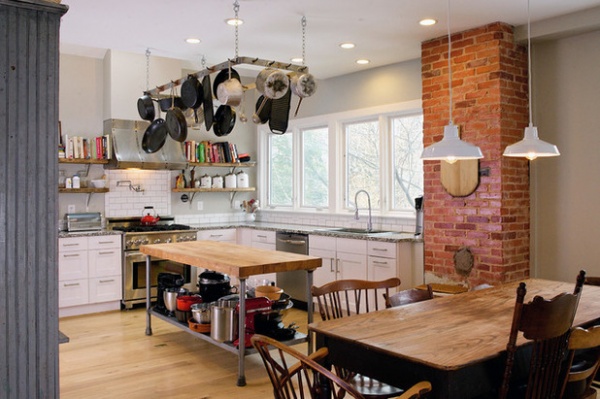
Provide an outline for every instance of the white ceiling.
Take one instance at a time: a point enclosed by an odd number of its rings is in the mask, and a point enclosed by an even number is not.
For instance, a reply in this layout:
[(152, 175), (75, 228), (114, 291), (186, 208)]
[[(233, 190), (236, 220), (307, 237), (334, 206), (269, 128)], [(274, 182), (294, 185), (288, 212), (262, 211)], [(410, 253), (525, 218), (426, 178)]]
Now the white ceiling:
[[(321, 79), (412, 59), (420, 57), (420, 42), (447, 34), (447, 1), (441, 0), (239, 0), (239, 17), (245, 21), (239, 28), (239, 55), (284, 62), (302, 55), (302, 35), (301, 18), (306, 15), (306, 63), (314, 77)], [(233, 1), (221, 0), (62, 0), (70, 8), (63, 18), (61, 28), (61, 53), (102, 57), (107, 49), (144, 54), (148, 47), (153, 55), (187, 60), (189, 68), (201, 69), (201, 57), (205, 55), (208, 66), (219, 63), (235, 56), (234, 28), (224, 23), (226, 19), (234, 16)], [(453, 33), (499, 21), (505, 22), (518, 27), (527, 23), (527, 0), (451, 0), (450, 5), (450, 25)], [(600, 6), (600, 0), (530, 0), (531, 23)], [(417, 22), (424, 17), (436, 18), (440, 23), (432, 27), (422, 27)], [(339, 43), (353, 41), (357, 47), (351, 50), (341, 50)], [(189, 37), (198, 37), (202, 42), (197, 45), (186, 44), (184, 40)], [(372, 62), (365, 67), (355, 64), (357, 58), (367, 58)]]

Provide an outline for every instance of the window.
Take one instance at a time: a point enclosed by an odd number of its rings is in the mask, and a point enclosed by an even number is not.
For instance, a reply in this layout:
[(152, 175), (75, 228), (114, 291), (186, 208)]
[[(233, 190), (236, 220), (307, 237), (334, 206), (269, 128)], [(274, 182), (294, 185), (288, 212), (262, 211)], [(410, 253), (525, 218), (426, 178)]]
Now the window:
[(260, 163), (263, 173), (262, 183), (267, 187), (267, 198), (261, 198), (270, 209), (306, 210), (326, 210), (332, 213), (345, 213), (352, 210), (357, 206), (362, 209), (367, 207), (367, 195), (359, 195), (355, 204), (356, 193), (363, 189), (369, 193), (373, 211), (382, 215), (414, 211), (414, 199), (423, 193), (423, 164), (420, 157), (423, 147), (422, 141), (423, 121), (421, 109), (413, 102), (408, 105), (385, 106), (380, 109), (350, 112), (291, 121), (288, 133), (281, 135), (273, 135), (266, 129), (261, 129), (261, 146)]
[(328, 177), (329, 169), (328, 144), (328, 130), (325, 126), (321, 128), (301, 130), (302, 150), (302, 201), (301, 205), (304, 207), (323, 208), (328, 207), (329, 203), (328, 189), (329, 185)]

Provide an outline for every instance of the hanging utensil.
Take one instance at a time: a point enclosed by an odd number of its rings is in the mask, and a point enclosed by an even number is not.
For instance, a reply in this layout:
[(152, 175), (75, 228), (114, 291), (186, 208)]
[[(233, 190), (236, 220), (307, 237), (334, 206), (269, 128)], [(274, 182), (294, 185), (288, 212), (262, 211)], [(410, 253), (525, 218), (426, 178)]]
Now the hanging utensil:
[(182, 110), (174, 105), (174, 84), (172, 83), (171, 91), (172, 104), (171, 108), (167, 111), (166, 120), (166, 124), (168, 132), (172, 139), (179, 142), (184, 142), (187, 137), (187, 123), (184, 115)]
[(235, 123), (236, 119), (236, 115), (235, 111), (231, 106), (225, 105), (220, 105), (217, 109), (215, 115), (215, 119), (213, 129), (215, 135), (220, 136), (224, 136), (229, 134), (233, 130)]
[(287, 90), (289, 91), (281, 98), (272, 100), (272, 104), (271, 109), (269, 120), (269, 127), (272, 133), (277, 134), (284, 134), (287, 130), (288, 126), (290, 106), (291, 100), (291, 91)]
[(207, 132), (209, 131), (213, 125), (214, 119), (214, 114), (212, 98), (211, 85), (210, 78), (208, 74), (204, 76), (202, 83), (203, 89), (203, 101), (204, 121)]
[(168, 134), (165, 121), (161, 116), (159, 111), (158, 118), (152, 121), (152, 123), (146, 129), (142, 138), (142, 148), (145, 152), (150, 154), (159, 151), (164, 145)]
[(252, 119), (255, 124), (263, 124), (267, 122), (269, 118), (271, 111), (271, 106), (272, 100), (268, 98), (261, 94), (258, 99), (256, 105), (256, 112), (253, 114)]
[(308, 73), (299, 73), (293, 72), (287, 75), (290, 79), (292, 93), (298, 96), (299, 100), (294, 115), (296, 117), (303, 98), (310, 97), (316, 92), (317, 86), (316, 82), (312, 74)]
[(267, 98), (272, 99), (277, 99), (283, 97), (289, 90), (289, 78), (283, 71), (271, 68), (266, 68), (257, 75), (256, 82), (256, 89)]

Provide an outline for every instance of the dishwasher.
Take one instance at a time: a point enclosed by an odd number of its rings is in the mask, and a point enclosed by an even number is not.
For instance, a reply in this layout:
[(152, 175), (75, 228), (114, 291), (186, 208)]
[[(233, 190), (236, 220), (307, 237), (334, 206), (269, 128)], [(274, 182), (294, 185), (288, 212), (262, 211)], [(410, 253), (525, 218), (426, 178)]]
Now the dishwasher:
[[(277, 286), (283, 289), (292, 299), (294, 303), (294, 307), (306, 310), (308, 301), (306, 297), (307, 289), (307, 273), (303, 270), (298, 271), (286, 272), (277, 273)], [(304, 234), (285, 232), (276, 232), (276, 250), (281, 251), (294, 253), (308, 255), (308, 235)]]

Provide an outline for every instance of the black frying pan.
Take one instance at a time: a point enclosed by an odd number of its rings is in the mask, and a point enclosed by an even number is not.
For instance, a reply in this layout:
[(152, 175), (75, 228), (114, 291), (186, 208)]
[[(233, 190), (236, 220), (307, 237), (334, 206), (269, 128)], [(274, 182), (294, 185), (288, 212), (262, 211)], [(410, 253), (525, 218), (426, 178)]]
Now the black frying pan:
[(166, 127), (165, 120), (161, 118), (157, 118), (149, 125), (144, 134), (142, 141), (142, 149), (147, 153), (154, 153), (158, 151), (162, 148), (165, 143), (167, 135), (167, 131)]
[(181, 97), (182, 101), (187, 108), (197, 109), (202, 105), (203, 99), (203, 89), (202, 85), (195, 75), (189, 75), (187, 79), (183, 83), (181, 89)]
[(169, 134), (173, 140), (180, 142), (184, 142), (187, 137), (187, 122), (182, 110), (177, 107), (173, 107), (167, 111), (166, 120), (166, 127)]
[(234, 110), (231, 106), (225, 105), (220, 105), (217, 109), (215, 115), (215, 119), (213, 129), (215, 135), (220, 136), (224, 136), (229, 134), (233, 129), (235, 124), (236, 118), (236, 114)]
[(210, 81), (210, 77), (208, 74), (204, 76), (202, 83), (203, 91), (203, 108), (205, 124), (206, 130), (209, 131), (213, 125), (214, 119), (214, 112), (213, 107), (211, 87)]
[(143, 96), (138, 99), (137, 104), (138, 112), (140, 116), (143, 120), (149, 121), (153, 121), (155, 117), (155, 110), (154, 105), (152, 99), (148, 94), (144, 94)]
[(166, 112), (171, 108), (173, 107), (177, 107), (181, 109), (182, 111), (187, 109), (188, 108), (183, 102), (181, 98), (182, 97), (177, 96), (175, 97), (166, 97), (159, 100), (158, 101), (161, 111)]

